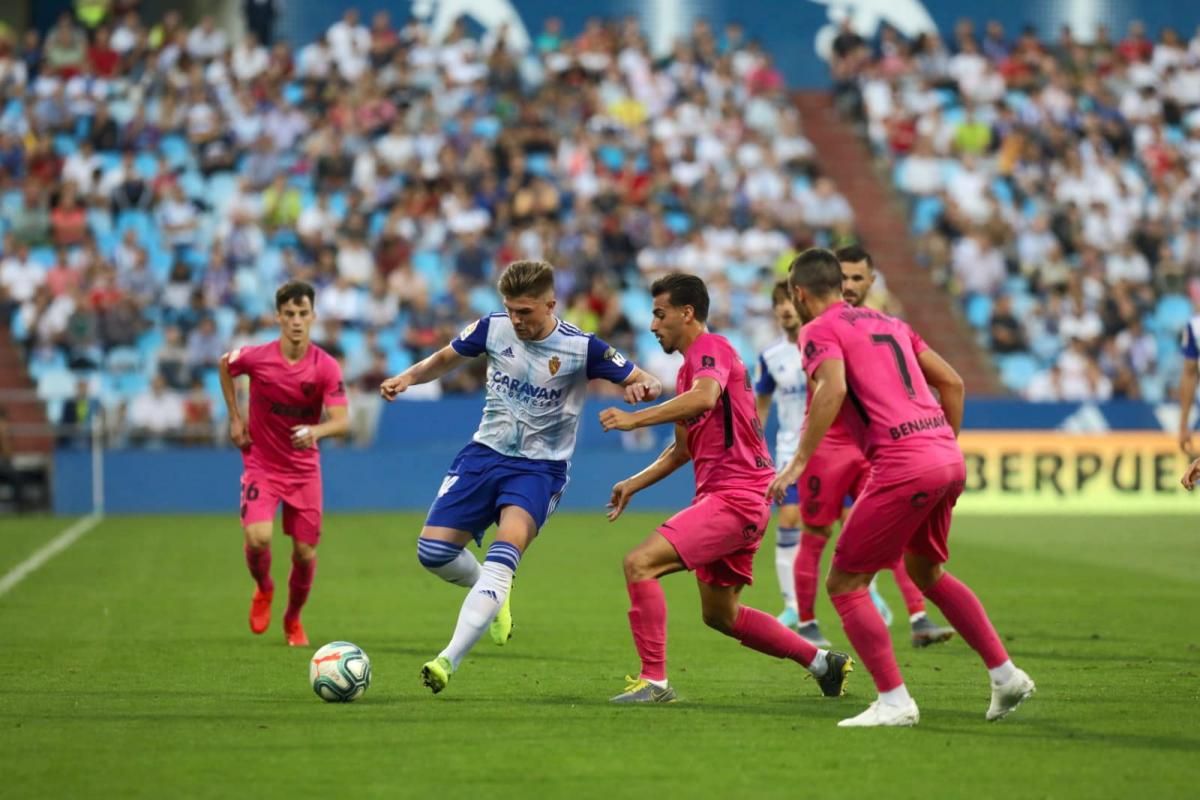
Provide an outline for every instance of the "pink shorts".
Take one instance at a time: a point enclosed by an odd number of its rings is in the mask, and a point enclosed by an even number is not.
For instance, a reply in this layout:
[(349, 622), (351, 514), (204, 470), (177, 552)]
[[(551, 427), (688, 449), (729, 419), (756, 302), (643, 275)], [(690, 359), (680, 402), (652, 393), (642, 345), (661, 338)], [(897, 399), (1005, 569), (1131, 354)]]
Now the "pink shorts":
[(298, 479), (291, 479), (272, 476), (262, 470), (247, 470), (242, 473), (240, 515), (243, 526), (264, 522), (273, 522), (278, 506), (283, 504), (283, 532), (301, 542), (316, 546), (320, 539), (322, 516), (322, 487), (320, 474)]
[(852, 445), (836, 445), (828, 448), (823, 442), (808, 463), (797, 484), (802, 520), (806, 526), (817, 527), (831, 526), (841, 518), (846, 496), (857, 497), (862, 489), (870, 470), (870, 464), (857, 447)]
[(964, 487), (965, 469), (963, 461), (934, 467), (913, 478), (888, 484), (871, 480), (858, 498), (839, 536), (832, 565), (845, 572), (872, 573), (893, 567), (905, 552), (913, 552), (940, 564), (948, 559), (947, 542), (953, 508)]
[(671, 517), (657, 529), (673, 546), (688, 569), (694, 571), (700, 581), (713, 586), (738, 586), (751, 584), (753, 579), (753, 561), (770, 518), (771, 507), (763, 492), (746, 490), (708, 494), (696, 497), (692, 505)]

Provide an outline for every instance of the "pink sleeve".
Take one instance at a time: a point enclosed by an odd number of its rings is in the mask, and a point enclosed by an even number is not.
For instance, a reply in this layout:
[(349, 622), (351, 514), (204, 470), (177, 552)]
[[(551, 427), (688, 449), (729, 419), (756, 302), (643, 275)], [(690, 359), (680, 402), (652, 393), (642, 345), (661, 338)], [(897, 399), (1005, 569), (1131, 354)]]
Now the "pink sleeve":
[(918, 356), (920, 353), (930, 349), (926, 342), (923, 339), (911, 326), (907, 326), (909, 332), (912, 349), (914, 356)]
[(249, 375), (253, 373), (258, 361), (257, 357), (259, 346), (248, 346), (232, 350), (229, 355), (228, 365), (230, 376), (235, 377), (243, 375)]
[(712, 337), (705, 337), (689, 348), (686, 359), (691, 368), (693, 382), (702, 377), (707, 377), (715, 379), (722, 389), (726, 388), (732, 366), (730, 354), (726, 349), (718, 346), (716, 340)]
[(814, 377), (816, 371), (821, 364), (830, 359), (844, 360), (844, 356), (840, 342), (832, 325), (822, 319), (817, 319), (807, 325), (802, 330), (803, 344), (803, 365), (805, 370), (810, 377)]
[(324, 391), (323, 404), (327, 407), (348, 405), (345, 385), (340, 366), (334, 358), (328, 356), (324, 361), (323, 367), (324, 379)]

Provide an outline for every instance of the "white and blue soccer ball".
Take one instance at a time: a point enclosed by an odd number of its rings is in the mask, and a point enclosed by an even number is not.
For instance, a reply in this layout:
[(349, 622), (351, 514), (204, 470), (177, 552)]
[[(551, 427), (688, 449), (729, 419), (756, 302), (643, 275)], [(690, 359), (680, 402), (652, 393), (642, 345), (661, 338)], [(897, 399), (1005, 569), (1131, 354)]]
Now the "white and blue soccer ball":
[(369, 658), (361, 648), (349, 642), (337, 641), (325, 645), (315, 652), (310, 662), (309, 671), (310, 682), (315, 693), (326, 702), (351, 702), (362, 696), (371, 684), (371, 668)]

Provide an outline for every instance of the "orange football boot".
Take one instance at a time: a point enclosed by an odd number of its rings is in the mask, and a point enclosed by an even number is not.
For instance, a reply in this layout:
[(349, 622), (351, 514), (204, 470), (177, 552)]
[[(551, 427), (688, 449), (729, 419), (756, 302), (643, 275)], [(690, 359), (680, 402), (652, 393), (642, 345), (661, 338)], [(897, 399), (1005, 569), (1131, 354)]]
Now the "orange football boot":
[(284, 619), (284, 626), (285, 636), (289, 646), (309, 646), (309, 641), (299, 618), (292, 620)]
[(273, 598), (273, 592), (266, 592), (256, 589), (253, 595), (249, 618), (250, 628), (254, 634), (263, 634), (269, 626), (271, 618), (271, 606)]

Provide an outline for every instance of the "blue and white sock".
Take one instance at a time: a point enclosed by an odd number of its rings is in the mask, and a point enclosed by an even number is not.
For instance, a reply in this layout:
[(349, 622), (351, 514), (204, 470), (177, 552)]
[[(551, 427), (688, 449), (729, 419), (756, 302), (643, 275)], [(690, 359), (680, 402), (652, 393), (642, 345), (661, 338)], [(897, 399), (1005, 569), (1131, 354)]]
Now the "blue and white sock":
[(800, 538), (800, 529), (780, 527), (777, 532), (775, 554), (775, 563), (780, 590), (785, 604), (785, 608), (794, 611), (798, 610), (795, 586), (794, 565), (798, 550), (798, 545)]
[(481, 576), (463, 602), (453, 635), (449, 643), (439, 656), (449, 658), (455, 670), (486, 631), (504, 603), (510, 590), (514, 574), (521, 558), (521, 551), (512, 544), (497, 541), (490, 546), (481, 571)]
[(447, 582), (467, 588), (472, 588), (481, 576), (481, 568), (477, 559), (462, 546), (451, 542), (421, 537), (418, 541), (418, 559), (422, 566)]

